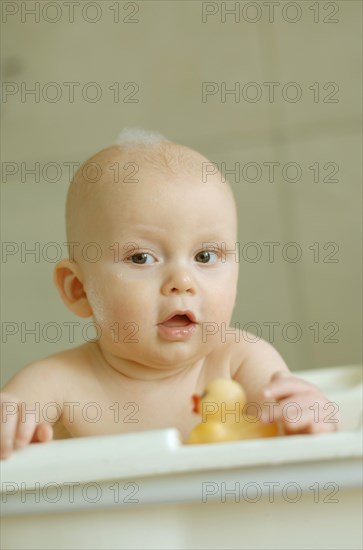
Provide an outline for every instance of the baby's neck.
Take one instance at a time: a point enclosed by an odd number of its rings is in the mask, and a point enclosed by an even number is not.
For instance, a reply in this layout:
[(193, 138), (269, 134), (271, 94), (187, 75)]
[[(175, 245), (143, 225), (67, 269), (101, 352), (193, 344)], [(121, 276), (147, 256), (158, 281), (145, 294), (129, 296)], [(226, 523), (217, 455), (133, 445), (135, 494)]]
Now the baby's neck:
[(100, 346), (98, 342), (87, 344), (91, 353), (97, 356), (97, 361), (98, 365), (102, 365), (103, 369), (112, 376), (117, 378), (121, 376), (129, 379), (143, 381), (160, 381), (166, 379), (177, 378), (181, 378), (193, 371), (202, 369), (205, 359), (204, 357), (185, 363), (178, 365), (174, 365), (170, 368), (151, 366), (146, 365), (127, 359), (119, 357), (109, 353)]

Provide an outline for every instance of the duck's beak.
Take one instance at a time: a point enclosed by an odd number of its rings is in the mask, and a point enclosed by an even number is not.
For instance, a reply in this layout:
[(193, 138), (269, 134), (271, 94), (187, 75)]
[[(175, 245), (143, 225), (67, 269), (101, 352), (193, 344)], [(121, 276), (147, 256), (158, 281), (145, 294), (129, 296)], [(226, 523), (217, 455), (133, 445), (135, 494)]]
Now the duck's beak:
[(197, 394), (193, 394), (192, 396), (192, 400), (194, 405), (193, 408), (193, 412), (197, 414), (199, 414), (199, 409), (201, 397)]

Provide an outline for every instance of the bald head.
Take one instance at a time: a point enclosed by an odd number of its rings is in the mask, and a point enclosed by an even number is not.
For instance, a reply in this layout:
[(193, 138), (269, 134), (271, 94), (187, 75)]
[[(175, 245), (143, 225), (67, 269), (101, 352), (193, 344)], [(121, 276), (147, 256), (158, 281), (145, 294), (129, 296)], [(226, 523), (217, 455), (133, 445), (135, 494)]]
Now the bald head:
[(102, 203), (104, 208), (106, 203), (112, 204), (114, 196), (124, 196), (126, 206), (129, 193), (142, 193), (142, 186), (149, 182), (167, 181), (171, 185), (182, 185), (184, 181), (199, 183), (205, 185), (206, 194), (210, 185), (217, 185), (224, 189), (229, 201), (234, 202), (233, 194), (227, 182), (223, 182), (222, 176), (210, 161), (199, 153), (185, 146), (169, 141), (161, 136), (148, 133), (144, 138), (126, 137), (120, 144), (114, 145), (102, 150), (91, 157), (78, 169), (69, 186), (66, 208), (67, 242), (77, 242), (82, 241), (81, 233), (85, 234), (90, 223), (94, 223), (100, 211), (98, 206)]

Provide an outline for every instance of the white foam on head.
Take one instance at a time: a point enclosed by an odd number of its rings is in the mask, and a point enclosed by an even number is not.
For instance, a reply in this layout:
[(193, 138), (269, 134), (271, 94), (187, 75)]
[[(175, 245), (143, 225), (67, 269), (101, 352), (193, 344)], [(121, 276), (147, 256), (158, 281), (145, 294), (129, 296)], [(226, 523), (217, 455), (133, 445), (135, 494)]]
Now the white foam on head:
[(117, 138), (117, 144), (122, 145), (139, 145), (137, 144), (152, 145), (164, 141), (169, 141), (166, 137), (159, 133), (154, 131), (148, 130), (141, 128), (124, 128)]

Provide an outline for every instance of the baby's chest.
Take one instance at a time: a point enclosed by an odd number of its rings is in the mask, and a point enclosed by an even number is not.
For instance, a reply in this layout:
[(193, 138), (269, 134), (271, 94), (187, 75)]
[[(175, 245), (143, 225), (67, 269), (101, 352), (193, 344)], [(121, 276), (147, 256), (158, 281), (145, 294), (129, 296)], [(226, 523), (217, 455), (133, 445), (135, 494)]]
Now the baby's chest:
[(195, 386), (183, 389), (167, 388), (159, 388), (155, 391), (130, 391), (125, 392), (120, 389), (116, 392), (101, 396), (88, 391), (86, 396), (77, 395), (77, 399), (69, 400), (63, 404), (62, 424), (73, 437), (133, 432), (154, 429), (161, 429), (171, 427), (175, 427), (184, 432), (192, 428), (198, 419), (192, 411), (192, 394), (196, 391)]
[(185, 438), (200, 420), (199, 416), (193, 412), (193, 404), (192, 395), (196, 393), (201, 394), (209, 381), (217, 377), (230, 378), (230, 365), (226, 358), (222, 357), (210, 357), (199, 370), (191, 370), (188, 374), (175, 378), (171, 377), (161, 381), (124, 381), (120, 384), (103, 382), (97, 379), (87, 381), (86, 386), (84, 379), (72, 385), (72, 396), (63, 406), (62, 424), (73, 437), (135, 432), (176, 427)]

